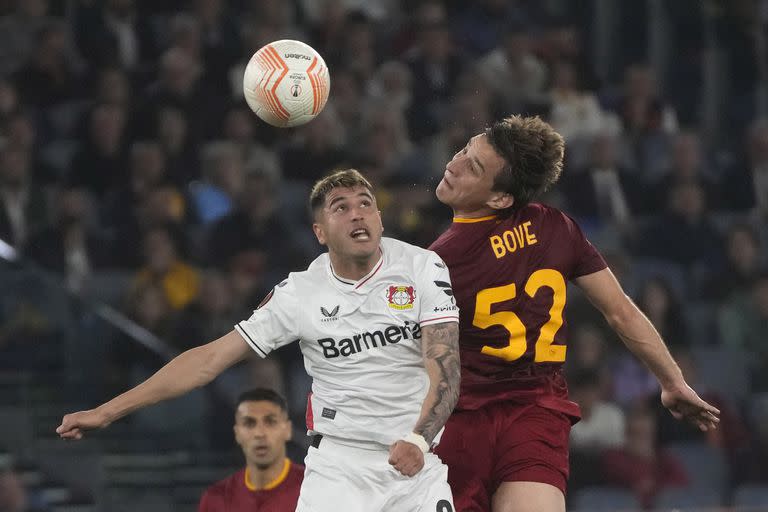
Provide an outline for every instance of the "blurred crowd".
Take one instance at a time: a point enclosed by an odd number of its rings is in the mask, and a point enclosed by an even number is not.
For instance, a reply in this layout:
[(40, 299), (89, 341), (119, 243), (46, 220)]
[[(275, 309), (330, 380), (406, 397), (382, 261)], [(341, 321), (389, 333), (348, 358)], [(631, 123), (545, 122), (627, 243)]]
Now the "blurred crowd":
[[(432, 193), (452, 155), (492, 120), (511, 113), (536, 114), (548, 120), (567, 140), (567, 163), (560, 184), (544, 199), (578, 219), (643, 311), (650, 317), (678, 358), (690, 382), (724, 411), (722, 429), (704, 434), (685, 429), (659, 410), (656, 381), (621, 346), (579, 296), (570, 303), (568, 364), (573, 397), (583, 406), (584, 420), (573, 429), (573, 487), (602, 483), (630, 487), (646, 505), (663, 486), (686, 486), (694, 476), (663, 446), (680, 441), (698, 441), (721, 454), (728, 464), (727, 485), (768, 479), (768, 342), (768, 112), (760, 110), (760, 41), (766, 41), (768, 6), (761, 1), (673, 0), (658, 2), (667, 21), (665, 59), (653, 59), (648, 2), (615, 2), (609, 31), (603, 29), (598, 1), (459, 0), (284, 0), (94, 1), (0, 0), (0, 237), (28, 261), (58, 275), (73, 294), (88, 296), (101, 275), (126, 275), (118, 304), (132, 320), (181, 350), (224, 334), (251, 311), (281, 276), (304, 267), (321, 250), (308, 227), (306, 199), (312, 182), (334, 168), (356, 167), (377, 186), (386, 233), (426, 247), (450, 221), (451, 214)], [(266, 43), (282, 38), (305, 40), (325, 57), (331, 76), (330, 100), (317, 119), (297, 129), (275, 129), (255, 118), (242, 99), (242, 72), (252, 53)], [(0, 369), (7, 371), (28, 360), (31, 331), (37, 346), (56, 343), (32, 304), (3, 306), (0, 330)], [(306, 382), (297, 350), (287, 350), (273, 361), (245, 363), (232, 385), (266, 383), (293, 393), (294, 416), (300, 419)], [(115, 341), (104, 355), (116, 389), (160, 362), (130, 343)], [(704, 85), (714, 54), (723, 74), (714, 93)], [(720, 105), (716, 125), (706, 124), (704, 104)]]

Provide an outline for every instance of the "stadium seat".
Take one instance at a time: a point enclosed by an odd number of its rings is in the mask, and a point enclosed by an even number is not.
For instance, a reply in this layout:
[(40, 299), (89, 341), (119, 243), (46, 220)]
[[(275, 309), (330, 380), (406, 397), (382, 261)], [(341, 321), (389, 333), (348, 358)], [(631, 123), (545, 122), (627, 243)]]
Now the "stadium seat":
[(50, 509), (51, 512), (97, 512), (97, 509), (95, 505), (87, 504), (62, 504), (58, 505), (53, 505)]
[(573, 510), (577, 512), (585, 512), (589, 511), (598, 512), (605, 512), (617, 510), (630, 510), (639, 509), (640, 505), (637, 499), (633, 493), (624, 489), (609, 487), (596, 486), (585, 488), (577, 492), (573, 500)]
[(656, 278), (660, 278), (666, 281), (680, 301), (688, 297), (689, 287), (688, 279), (686, 269), (681, 265), (667, 261), (650, 258), (638, 258), (632, 264), (631, 270), (638, 282), (641, 283)]
[(665, 448), (680, 460), (686, 471), (692, 488), (699, 489), (707, 489), (713, 492), (722, 493), (724, 483), (727, 479), (726, 465), (723, 454), (718, 450), (700, 442), (679, 442), (667, 445)]
[(689, 329), (690, 340), (687, 342), (697, 349), (700, 347), (716, 345), (718, 341), (716, 320), (717, 316), (717, 309), (714, 304), (705, 302), (692, 302), (685, 305), (683, 310), (686, 323)]
[(737, 488), (734, 493), (733, 505), (737, 507), (753, 507), (768, 506), (768, 485), (744, 485)]
[(663, 490), (657, 497), (655, 501), (656, 508), (663, 509), (684, 509), (688, 512), (693, 512), (702, 511), (715, 508), (720, 506), (722, 502), (721, 493), (714, 489), (690, 487), (684, 488), (671, 488)]

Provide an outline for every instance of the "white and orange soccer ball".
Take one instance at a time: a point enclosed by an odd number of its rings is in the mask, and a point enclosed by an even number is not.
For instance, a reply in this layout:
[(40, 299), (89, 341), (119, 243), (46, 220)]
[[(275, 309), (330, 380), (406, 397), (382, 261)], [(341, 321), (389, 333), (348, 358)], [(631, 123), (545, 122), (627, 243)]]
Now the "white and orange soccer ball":
[(276, 127), (292, 127), (307, 123), (321, 112), (327, 101), (330, 88), (330, 79), (327, 67), (322, 57), (310, 46), (302, 42), (294, 40), (280, 40), (265, 45), (254, 54), (246, 66), (243, 81), (244, 96), (249, 106), (262, 120)]

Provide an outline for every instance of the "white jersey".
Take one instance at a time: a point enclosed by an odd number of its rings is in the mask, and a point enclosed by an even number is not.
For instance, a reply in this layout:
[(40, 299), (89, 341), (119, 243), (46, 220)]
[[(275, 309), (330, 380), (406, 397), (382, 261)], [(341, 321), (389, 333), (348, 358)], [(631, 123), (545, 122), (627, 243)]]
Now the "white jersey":
[(327, 252), (314, 260), (306, 271), (293, 273), (276, 287), (248, 320), (239, 323), (235, 328), (262, 358), (275, 349), (298, 340), (308, 374), (314, 379), (307, 407), (307, 427), (310, 432), (359, 441), (373, 441), (387, 446), (413, 431), (430, 384), (421, 353), (421, 328), (426, 325), (458, 321), (458, 310), (451, 288), (449, 274), (445, 264), (436, 253), (384, 237), (381, 242), (381, 258), (368, 275), (355, 282), (341, 278), (334, 273)]

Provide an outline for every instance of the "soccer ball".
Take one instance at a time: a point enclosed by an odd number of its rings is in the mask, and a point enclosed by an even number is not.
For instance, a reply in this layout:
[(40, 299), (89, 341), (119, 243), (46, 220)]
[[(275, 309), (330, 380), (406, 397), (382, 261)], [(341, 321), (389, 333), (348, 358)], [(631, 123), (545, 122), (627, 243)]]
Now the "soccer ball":
[(259, 118), (276, 127), (292, 127), (307, 123), (319, 114), (327, 102), (330, 86), (329, 72), (323, 59), (310, 45), (294, 40), (280, 40), (265, 45), (252, 56), (245, 69), (243, 81), (244, 96), (249, 106)]

